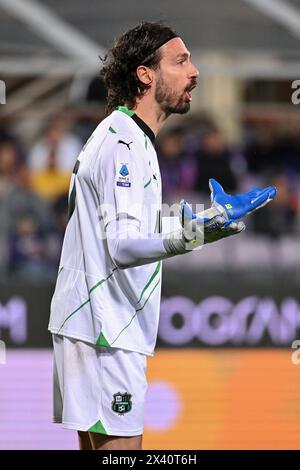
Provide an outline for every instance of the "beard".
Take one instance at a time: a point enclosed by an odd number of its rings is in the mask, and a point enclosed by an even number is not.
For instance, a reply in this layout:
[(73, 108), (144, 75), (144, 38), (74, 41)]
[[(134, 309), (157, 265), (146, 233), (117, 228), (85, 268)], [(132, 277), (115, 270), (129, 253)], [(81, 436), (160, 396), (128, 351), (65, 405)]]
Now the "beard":
[(160, 106), (163, 112), (168, 116), (172, 114), (183, 114), (187, 113), (190, 109), (190, 102), (184, 99), (185, 91), (180, 94), (178, 92), (174, 92), (164, 81), (161, 74), (157, 83), (155, 93), (155, 98), (157, 102)]

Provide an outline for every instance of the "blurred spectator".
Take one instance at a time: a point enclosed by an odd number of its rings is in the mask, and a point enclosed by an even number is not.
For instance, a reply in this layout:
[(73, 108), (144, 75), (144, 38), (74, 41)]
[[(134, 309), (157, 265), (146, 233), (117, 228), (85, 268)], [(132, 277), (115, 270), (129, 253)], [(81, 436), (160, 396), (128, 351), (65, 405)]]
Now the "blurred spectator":
[(40, 230), (37, 222), (32, 214), (23, 214), (17, 219), (15, 228), (11, 233), (9, 245), (9, 272), (16, 277), (26, 281), (41, 282), (53, 279), (56, 273), (56, 268), (48, 257), (46, 241), (44, 234)]
[(198, 171), (197, 190), (202, 193), (209, 195), (210, 191), (208, 185), (209, 179), (213, 178), (219, 181), (227, 192), (235, 192), (237, 189), (237, 184), (236, 177), (231, 167), (231, 162), (233, 161), (234, 155), (225, 145), (223, 138), (220, 132), (217, 128), (213, 127), (206, 130), (202, 137), (202, 147), (198, 154)]
[(267, 171), (268, 173), (272, 172), (282, 164), (281, 154), (276, 141), (274, 130), (271, 126), (267, 124), (256, 129), (256, 135), (253, 139), (247, 146), (245, 150), (245, 155), (247, 162), (249, 171), (256, 174)]
[(17, 147), (13, 141), (6, 141), (0, 142), (0, 218), (1, 222), (0, 227), (0, 273), (5, 272), (8, 256), (8, 252), (7, 248), (9, 240), (9, 236), (16, 219), (23, 213), (32, 213), (40, 225), (44, 227), (48, 225), (51, 218), (51, 210), (49, 205), (30, 190), (30, 180), (28, 170), (24, 165), (19, 163)]
[[(5, 149), (13, 149), (14, 154), (15, 156), (16, 164), (19, 166), (26, 163), (26, 156), (21, 142), (19, 142), (17, 138), (9, 133), (9, 132), (5, 130), (1, 130), (0, 133), (0, 140), (2, 155), (4, 155)], [(1, 157), (4, 158), (4, 156)]]
[(77, 158), (81, 149), (81, 141), (76, 137), (69, 134), (65, 134), (63, 127), (59, 124), (53, 124), (47, 131), (45, 135), (40, 142), (36, 143), (32, 150), (29, 159), (29, 164), (32, 171), (31, 182), (33, 190), (42, 197), (51, 201), (60, 196), (68, 192), (70, 180), (70, 176)]
[(36, 142), (32, 148), (28, 159), (29, 169), (34, 172), (46, 170), (51, 166), (56, 168), (60, 172), (69, 174), (72, 172), (74, 165), (82, 147), (82, 143), (79, 138), (75, 135), (66, 131), (62, 122), (55, 122), (49, 125), (41, 139)]
[(276, 176), (271, 182), (271, 185), (275, 185), (278, 190), (277, 196), (271, 205), (267, 205), (262, 211), (255, 212), (252, 217), (252, 223), (255, 232), (271, 236), (274, 238), (279, 238), (284, 235), (291, 234), (296, 230), (297, 214), (299, 210), (298, 203), (298, 197), (296, 188), (289, 184), (288, 178), (284, 175)]
[(4, 140), (0, 144), (0, 196), (8, 192), (10, 188), (13, 183), (15, 173), (17, 166), (17, 157), (16, 148), (13, 141)]
[(194, 190), (197, 176), (197, 162), (194, 154), (184, 147), (183, 142), (183, 131), (179, 128), (175, 128), (168, 131), (160, 138), (158, 148), (158, 155), (162, 181), (164, 201), (171, 203), (178, 202), (183, 196), (187, 197), (187, 193)]
[(46, 241), (47, 245), (47, 255), (49, 259), (53, 264), (53, 266), (57, 269), (59, 264), (63, 240), (68, 220), (68, 195), (63, 195), (56, 200), (53, 205), (53, 224), (51, 230), (48, 232)]
[(41, 197), (50, 201), (54, 200), (61, 195), (66, 194), (68, 190), (70, 182), (70, 174), (66, 172), (63, 172), (57, 169), (56, 165), (55, 156), (55, 149), (49, 154), (48, 167), (40, 171), (33, 172), (31, 176), (31, 186), (33, 191)]
[(300, 140), (298, 136), (288, 135), (282, 135), (275, 143), (277, 147), (278, 151), (278, 158), (281, 163), (281, 168), (286, 171), (292, 171), (299, 174), (300, 172)]

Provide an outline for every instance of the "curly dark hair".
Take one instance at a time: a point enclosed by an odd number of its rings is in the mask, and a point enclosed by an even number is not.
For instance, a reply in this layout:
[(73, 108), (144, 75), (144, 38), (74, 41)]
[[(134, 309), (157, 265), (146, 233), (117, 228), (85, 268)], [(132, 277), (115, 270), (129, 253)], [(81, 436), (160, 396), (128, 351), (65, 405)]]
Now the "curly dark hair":
[(164, 43), (178, 35), (174, 30), (167, 26), (162, 22), (142, 22), (141, 24), (121, 35), (115, 42), (112, 48), (110, 48), (104, 58), (100, 57), (103, 66), (99, 74), (103, 80), (108, 92), (107, 105), (107, 113), (111, 113), (118, 105), (127, 105), (130, 109), (134, 108), (136, 101), (150, 86), (141, 82), (138, 78), (136, 72), (136, 68), (140, 65), (146, 65), (156, 71), (159, 66), (161, 55), (159, 49)]

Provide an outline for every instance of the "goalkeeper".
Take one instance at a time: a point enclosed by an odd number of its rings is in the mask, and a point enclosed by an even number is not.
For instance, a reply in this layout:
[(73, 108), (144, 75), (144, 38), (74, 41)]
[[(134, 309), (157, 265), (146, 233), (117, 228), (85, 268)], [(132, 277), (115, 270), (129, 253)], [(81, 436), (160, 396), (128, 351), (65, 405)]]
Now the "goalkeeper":
[(245, 227), (243, 218), (273, 199), (276, 193), (276, 188), (256, 189), (244, 194), (227, 195), (218, 182), (210, 179), (212, 207), (195, 215), (186, 201), (180, 203), (178, 229), (164, 235), (161, 230), (161, 181), (155, 146), (155, 137), (170, 114), (183, 114), (189, 111), (199, 72), (191, 60), (190, 53), (177, 33), (161, 23), (142, 23), (122, 35), (107, 53), (101, 75), (108, 90), (108, 115), (95, 130), (78, 157), (72, 176), (69, 195), (69, 219), (65, 234), (56, 286), (52, 301), (49, 328), (53, 336), (54, 352), (54, 421), (69, 429), (78, 430), (80, 449), (114, 449), (121, 450), (140, 449), (142, 444), (144, 407), (147, 388), (146, 371), (147, 356), (153, 356), (158, 330), (161, 290), (161, 260), (190, 252), (204, 245), (241, 232)]

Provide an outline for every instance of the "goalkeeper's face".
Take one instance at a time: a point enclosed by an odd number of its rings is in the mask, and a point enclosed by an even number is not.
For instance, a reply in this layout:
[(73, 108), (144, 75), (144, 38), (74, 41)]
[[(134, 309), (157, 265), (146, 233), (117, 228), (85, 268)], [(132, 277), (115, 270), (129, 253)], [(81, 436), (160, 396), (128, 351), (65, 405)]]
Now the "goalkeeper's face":
[(199, 74), (198, 70), (191, 61), (190, 54), (181, 38), (174, 38), (161, 47), (161, 52), (162, 56), (159, 67), (156, 72), (155, 89), (155, 99), (161, 109), (167, 116), (174, 113), (180, 114), (184, 114), (188, 112), (190, 108), (190, 104), (192, 100), (192, 91), (197, 84), (197, 78)]

